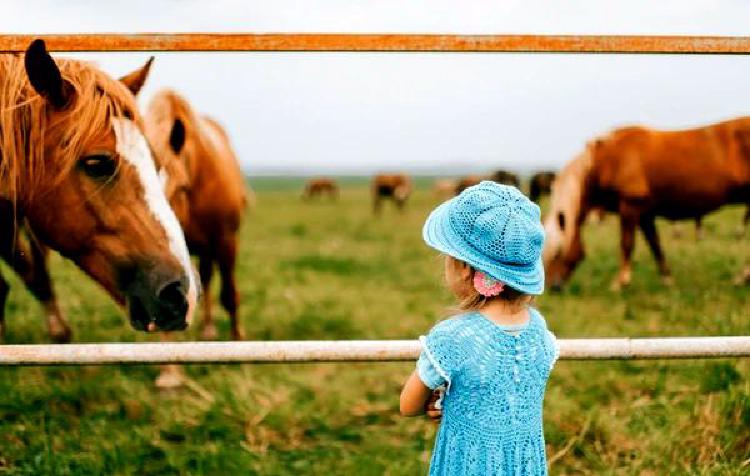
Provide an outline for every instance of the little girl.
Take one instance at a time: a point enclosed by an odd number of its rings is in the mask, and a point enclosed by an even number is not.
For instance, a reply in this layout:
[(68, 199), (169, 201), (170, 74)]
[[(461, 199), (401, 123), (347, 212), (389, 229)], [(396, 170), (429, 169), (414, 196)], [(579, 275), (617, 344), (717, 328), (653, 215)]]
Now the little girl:
[(544, 318), (530, 304), (533, 296), (543, 293), (544, 275), (541, 254), (544, 238), (539, 208), (515, 188), (486, 181), (465, 190), (433, 211), (424, 225), (423, 236), (427, 244), (445, 254), (445, 277), (463, 312), (438, 324), (421, 340), (423, 348), (415, 370), (404, 386), (400, 401), (401, 413), (407, 417), (422, 414), (433, 390), (444, 387), (444, 397), (436, 404), (442, 407), (443, 414), (430, 465), (430, 475), (547, 475), (542, 419), (542, 406), (546, 382), (558, 355), (555, 337), (547, 329)]

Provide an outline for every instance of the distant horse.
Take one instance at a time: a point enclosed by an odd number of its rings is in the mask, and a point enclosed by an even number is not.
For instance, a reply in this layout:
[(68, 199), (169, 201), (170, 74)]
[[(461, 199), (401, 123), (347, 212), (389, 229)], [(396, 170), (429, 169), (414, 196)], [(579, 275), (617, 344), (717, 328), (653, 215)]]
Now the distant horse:
[[(88, 63), (70, 60), (53, 60), (42, 40), (34, 40), (24, 55), (0, 54), (0, 235), (2, 254), (22, 276), (38, 298), (47, 302), (55, 297), (44, 292), (49, 278), (24, 271), (44, 269), (42, 245), (48, 246), (71, 260), (107, 290), (118, 303), (127, 305), (130, 321), (135, 330), (185, 329), (199, 293), (182, 232), (161, 188), (151, 152), (142, 132), (142, 124), (133, 95), (139, 91), (149, 71), (150, 61), (142, 68), (116, 81)], [(29, 254), (19, 260), (22, 243), (19, 233), (21, 224), (33, 231), (33, 245)], [(61, 316), (57, 316), (59, 329), (50, 329), (55, 339), (67, 341), (70, 332)], [(4, 328), (4, 307), (8, 284), (0, 277), (0, 334)]]
[(660, 216), (673, 220), (699, 218), (727, 203), (750, 203), (750, 118), (740, 118), (696, 129), (676, 131), (658, 131), (640, 127), (630, 127), (616, 130), (608, 136), (589, 143), (583, 153), (564, 167), (553, 186), (551, 210), (545, 220), (546, 238), (544, 256), (548, 282), (556, 288), (564, 283), (584, 256), (581, 226), (589, 210), (595, 206), (619, 214), (621, 229), (621, 268), (613, 286), (617, 288), (628, 285), (631, 280), (631, 261), (636, 226), (642, 230), (663, 278), (670, 283), (670, 271), (663, 254), (655, 224), (655, 217)]
[(382, 207), (382, 200), (387, 199), (392, 199), (396, 205), (399, 211), (403, 211), (404, 206), (412, 191), (412, 183), (410, 178), (403, 174), (397, 174), (393, 175), (378, 175), (374, 177), (372, 183), (373, 205), (373, 210), (375, 214), (379, 214)]
[(455, 188), (455, 195), (459, 194), (467, 188), (471, 186), (479, 184), (483, 179), (483, 177), (478, 175), (470, 175), (460, 178), (457, 182)]
[(333, 179), (327, 178), (315, 178), (307, 181), (302, 197), (308, 200), (316, 196), (328, 195), (331, 200), (335, 200), (338, 198), (339, 190), (338, 184)]
[(450, 179), (437, 179), (433, 184), (432, 190), (436, 198), (443, 200), (447, 199), (455, 195), (456, 185), (457, 187), (457, 181)]
[(532, 175), (529, 184), (529, 199), (536, 202), (543, 196), (551, 193), (551, 187), (557, 173), (550, 171), (545, 171), (543, 172), (538, 172)]
[(222, 127), (210, 117), (198, 115), (183, 97), (171, 90), (162, 90), (155, 95), (149, 104), (146, 119), (147, 135), (160, 165), (166, 193), (183, 228), (190, 252), (199, 257), (199, 272), (205, 290), (202, 337), (206, 339), (215, 339), (217, 334), (211, 311), (210, 284), (216, 263), (221, 277), (220, 301), (229, 315), (231, 323), (231, 335), (234, 340), (241, 340), (244, 336), (238, 317), (239, 300), (234, 274), (238, 250), (238, 233), (247, 202), (246, 184), (228, 137)]
[(489, 175), (488, 179), (496, 182), (500, 184), (509, 185), (515, 186), (516, 188), (520, 188), (520, 181), (519, 176), (511, 172), (503, 170), (499, 170)]

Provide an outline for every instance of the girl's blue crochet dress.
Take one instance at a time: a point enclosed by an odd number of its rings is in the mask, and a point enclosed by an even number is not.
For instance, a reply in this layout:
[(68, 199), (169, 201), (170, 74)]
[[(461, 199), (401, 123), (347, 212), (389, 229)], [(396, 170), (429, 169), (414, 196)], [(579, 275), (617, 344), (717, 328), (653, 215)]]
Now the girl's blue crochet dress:
[(558, 356), (557, 346), (554, 335), (548, 331), (543, 317), (535, 309), (529, 309), (530, 321), (517, 332), (511, 332), (476, 312), (459, 315), (436, 325), (422, 341), (423, 349), (417, 364), (418, 373), (424, 384), (433, 389), (444, 384), (448, 387), (442, 403), (443, 414), (430, 465), (430, 475), (547, 475), (542, 418), (543, 397), (548, 376)]

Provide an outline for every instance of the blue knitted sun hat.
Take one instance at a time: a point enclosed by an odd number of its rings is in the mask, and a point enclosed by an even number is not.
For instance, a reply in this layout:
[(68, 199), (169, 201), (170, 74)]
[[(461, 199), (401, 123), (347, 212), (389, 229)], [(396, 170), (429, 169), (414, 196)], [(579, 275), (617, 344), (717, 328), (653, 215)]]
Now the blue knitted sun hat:
[(423, 238), (429, 246), (462, 261), (517, 290), (526, 294), (542, 294), (544, 287), (544, 270), (541, 256), (544, 239), (544, 232), (540, 218), (540, 209), (516, 188), (489, 181), (485, 181), (466, 189), (459, 195), (443, 203), (430, 214), (423, 227)]

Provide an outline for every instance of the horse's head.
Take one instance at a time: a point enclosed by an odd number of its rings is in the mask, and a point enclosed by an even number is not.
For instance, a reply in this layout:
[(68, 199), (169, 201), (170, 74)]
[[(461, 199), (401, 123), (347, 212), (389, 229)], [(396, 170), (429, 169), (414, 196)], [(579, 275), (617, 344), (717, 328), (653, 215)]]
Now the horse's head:
[(172, 90), (163, 90), (155, 94), (148, 106), (145, 119), (147, 136), (153, 149), (166, 195), (180, 222), (185, 224), (189, 218), (189, 195), (192, 183), (192, 177), (196, 176), (197, 157), (201, 148), (200, 138), (196, 131), (199, 119), (194, 113), (186, 100)]
[(581, 229), (587, 213), (586, 198), (586, 178), (591, 162), (591, 151), (587, 148), (584, 152), (570, 162), (562, 169), (553, 182), (550, 204), (550, 209), (544, 221), (544, 225), (546, 237), (543, 253), (546, 281), (552, 289), (559, 290), (568, 280), (579, 263), (585, 257), (581, 233)]
[(38, 95), (29, 90), (28, 130), (29, 176), (18, 199), (31, 226), (43, 241), (70, 259), (97, 281), (120, 303), (127, 303), (131, 324), (138, 330), (154, 329), (171, 330), (184, 329), (189, 322), (198, 293), (198, 286), (180, 226), (164, 194), (134, 97), (145, 81), (151, 63), (117, 81), (112, 79), (91, 65), (77, 61), (60, 60), (57, 64), (45, 49), (44, 41), (36, 40), (28, 48), (24, 62), (28, 81)]

